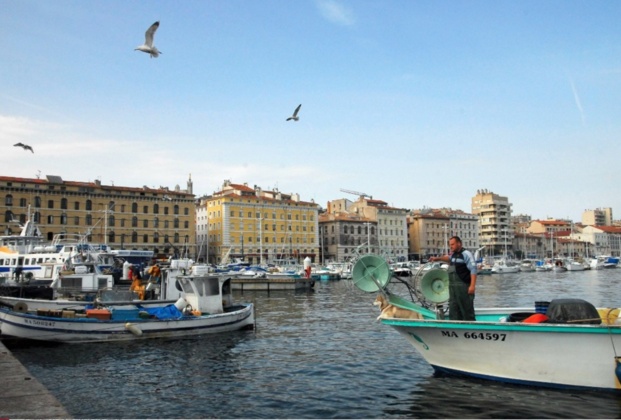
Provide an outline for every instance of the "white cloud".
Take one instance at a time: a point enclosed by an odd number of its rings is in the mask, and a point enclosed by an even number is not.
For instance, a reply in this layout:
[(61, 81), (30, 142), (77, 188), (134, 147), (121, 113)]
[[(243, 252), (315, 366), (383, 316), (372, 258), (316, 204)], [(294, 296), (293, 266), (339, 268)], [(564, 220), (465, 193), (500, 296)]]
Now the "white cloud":
[(355, 19), (352, 11), (346, 7), (339, 3), (333, 0), (319, 0), (317, 3), (319, 9), (322, 15), (328, 20), (339, 25), (350, 26), (355, 23)]

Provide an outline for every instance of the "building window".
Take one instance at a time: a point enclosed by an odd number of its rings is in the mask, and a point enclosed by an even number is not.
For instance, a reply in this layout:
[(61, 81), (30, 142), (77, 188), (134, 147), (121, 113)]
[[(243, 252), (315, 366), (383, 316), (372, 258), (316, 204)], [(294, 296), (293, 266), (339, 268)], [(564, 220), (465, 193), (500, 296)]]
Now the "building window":
[(64, 213), (63, 213), (60, 218), (60, 224), (62, 225), (66, 225), (67, 223), (67, 215)]
[(184, 228), (187, 229), (189, 228), (189, 221), (184, 221)]
[(54, 207), (54, 201), (52, 200), (48, 200), (48, 209), (53, 209)]
[(13, 213), (9, 210), (8, 209), (5, 213), (5, 222), (11, 222), (13, 218)]
[(169, 209), (168, 207), (164, 207), (164, 214), (167, 215), (169, 214)]
[(37, 195), (34, 199), (34, 204), (35, 208), (40, 208), (41, 206), (41, 198), (38, 196)]
[(174, 219), (174, 220), (173, 224), (175, 229), (179, 228), (179, 219)]
[(133, 218), (132, 216), (132, 227), (137, 227), (138, 225), (138, 219), (135, 215)]
[(33, 219), (35, 223), (40, 223), (41, 219), (41, 216), (39, 212), (35, 212), (34, 215)]
[(20, 206), (23, 207), (27, 207), (27, 200), (25, 198), (21, 198), (20, 201)]
[(85, 205), (85, 209), (88, 211), (92, 211), (92, 202), (90, 199), (86, 201)]
[(8, 194), (5, 198), (5, 205), (10, 206), (12, 206), (13, 200), (13, 199), (12, 195)]
[(80, 220), (79, 216), (75, 216), (74, 219), (74, 225), (78, 226), (80, 224)]
[(159, 228), (159, 219), (156, 217), (155, 216), (153, 223), (154, 228)]
[(112, 232), (109, 232), (108, 237), (108, 242), (113, 243), (115, 242), (115, 235), (114, 231), (110, 231)]
[(115, 216), (111, 214), (108, 217), (108, 226), (111, 227), (115, 226)]
[(164, 228), (167, 229), (169, 228), (169, 220), (165, 220), (164, 223)]
[(158, 243), (159, 241), (159, 234), (156, 232), (155, 232), (153, 237), (153, 241), (154, 243)]
[(149, 235), (145, 234), (143, 236), (143, 243), (148, 243), (148, 236)]
[(175, 243), (179, 243), (179, 235), (180, 234), (176, 233), (174, 235), (174, 241)]
[(74, 210), (80, 210), (80, 203), (81, 202), (78, 201), (74, 202)]
[(52, 215), (48, 215), (47, 219), (47, 223), (49, 224), (53, 224), (54, 222), (54, 216)]
[(92, 215), (88, 214), (86, 216), (86, 224), (87, 226), (91, 226), (92, 224)]
[(155, 203), (153, 206), (153, 213), (155, 214), (159, 214), (159, 204)]
[(179, 213), (179, 206), (175, 204), (173, 208), (173, 213), (174, 215), (178, 215)]
[(184, 208), (184, 215), (188, 216), (189, 214), (189, 208), (185, 207), (187, 208)]
[(132, 243), (137, 243), (138, 239), (138, 235), (137, 232), (134, 231), (132, 234), (132, 235), (131, 239)]
[(66, 210), (68, 206), (68, 200), (65, 198), (61, 198), (61, 202), (60, 206), (61, 209)]
[(132, 213), (137, 213), (138, 209), (138, 207), (137, 203), (132, 203)]
[(144, 220), (143, 221), (143, 226), (144, 228), (148, 228), (148, 220), (146, 219)]
[(144, 214), (148, 214), (148, 206), (144, 205), (146, 206), (143, 206), (143, 212)]

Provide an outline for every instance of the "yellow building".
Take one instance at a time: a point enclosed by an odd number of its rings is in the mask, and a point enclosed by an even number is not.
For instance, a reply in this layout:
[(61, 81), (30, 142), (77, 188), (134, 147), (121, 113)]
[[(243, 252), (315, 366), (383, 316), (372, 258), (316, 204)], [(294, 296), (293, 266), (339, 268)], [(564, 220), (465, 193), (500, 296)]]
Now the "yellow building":
[(182, 191), (177, 187), (174, 191), (163, 187), (156, 189), (145, 187), (139, 188), (105, 185), (98, 181), (90, 182), (64, 181), (60, 176), (49, 176), (35, 179), (0, 176), (0, 208), (4, 217), (1, 218), (0, 230), (4, 235), (19, 234), (21, 225), (29, 218), (37, 223), (44, 237), (50, 241), (56, 234), (77, 234), (86, 235), (89, 242), (106, 244), (115, 249), (132, 249), (153, 250), (157, 253), (170, 253), (188, 251), (190, 256), (195, 255), (195, 199), (192, 193), (192, 180), (188, 180), (188, 190)]
[(238, 258), (251, 263), (266, 263), (284, 259), (292, 258), (300, 262), (307, 256), (317, 262), (318, 248), (317, 225), (319, 206), (313, 202), (300, 201), (299, 194), (283, 194), (276, 189), (272, 191), (264, 191), (259, 187), (250, 188), (247, 184), (234, 184), (227, 180), (223, 182), (222, 190), (210, 196), (201, 198), (197, 208), (197, 244), (199, 251), (199, 258), (210, 263), (222, 263)]

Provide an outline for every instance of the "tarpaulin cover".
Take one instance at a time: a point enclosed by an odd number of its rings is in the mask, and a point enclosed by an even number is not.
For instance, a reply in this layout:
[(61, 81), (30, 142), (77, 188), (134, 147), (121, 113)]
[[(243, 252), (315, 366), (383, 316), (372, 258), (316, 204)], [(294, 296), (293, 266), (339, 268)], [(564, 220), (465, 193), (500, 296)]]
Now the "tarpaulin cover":
[(160, 307), (144, 309), (151, 315), (159, 319), (163, 320), (170, 319), (178, 319), (184, 316), (174, 304), (169, 305), (164, 307)]
[(555, 299), (550, 302), (546, 313), (551, 323), (591, 324), (601, 324), (601, 319), (597, 310), (592, 304), (581, 299)]

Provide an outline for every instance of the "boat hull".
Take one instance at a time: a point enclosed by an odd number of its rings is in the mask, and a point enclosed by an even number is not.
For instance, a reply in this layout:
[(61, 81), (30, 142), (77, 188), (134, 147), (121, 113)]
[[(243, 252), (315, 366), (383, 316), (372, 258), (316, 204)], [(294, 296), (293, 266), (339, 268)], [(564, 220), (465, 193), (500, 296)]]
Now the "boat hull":
[(315, 280), (304, 278), (232, 278), (232, 290), (247, 291), (255, 290), (262, 291), (289, 290), (306, 290), (314, 288)]
[(1, 327), (3, 336), (52, 342), (77, 343), (123, 341), (158, 338), (166, 338), (183, 337), (254, 328), (255, 321), (254, 308), (253, 304), (238, 305), (234, 310), (218, 314), (184, 317), (177, 319), (160, 320), (152, 319), (141, 319), (99, 320), (90, 318), (59, 318), (18, 312), (5, 308), (0, 308)]
[(381, 321), (395, 328), (423, 357), (435, 370), (507, 382), (565, 388), (598, 388), (620, 390), (621, 386), (615, 372), (617, 364), (614, 348), (621, 348), (621, 326), (610, 325), (535, 324), (500, 322), (482, 322), (385, 319)]

